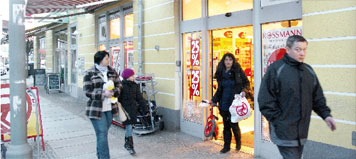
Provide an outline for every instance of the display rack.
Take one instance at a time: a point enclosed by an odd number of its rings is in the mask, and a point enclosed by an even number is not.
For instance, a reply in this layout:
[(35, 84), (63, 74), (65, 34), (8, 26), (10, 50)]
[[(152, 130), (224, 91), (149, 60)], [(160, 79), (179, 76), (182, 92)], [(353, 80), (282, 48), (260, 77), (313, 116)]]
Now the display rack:
[[(141, 92), (146, 99), (148, 103), (149, 109), (149, 116), (145, 115), (139, 115), (137, 116), (138, 120), (142, 120), (139, 123), (135, 124), (133, 131), (134, 133), (139, 135), (152, 133), (158, 130), (163, 130), (164, 128), (164, 123), (162, 119), (162, 115), (159, 115), (157, 111), (156, 100), (156, 95), (158, 92), (157, 88), (154, 87), (158, 84), (157, 83), (154, 79), (154, 78), (153, 74), (147, 74), (145, 75), (136, 77), (135, 80), (137, 84), (139, 84)], [(146, 123), (144, 122), (148, 121), (151, 123)]]

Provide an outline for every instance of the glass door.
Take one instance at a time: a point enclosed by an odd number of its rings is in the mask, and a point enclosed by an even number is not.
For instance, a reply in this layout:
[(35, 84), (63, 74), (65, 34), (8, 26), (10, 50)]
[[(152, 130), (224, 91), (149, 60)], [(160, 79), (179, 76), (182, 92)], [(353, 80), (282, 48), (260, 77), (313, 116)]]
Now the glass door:
[[(211, 31), (211, 52), (212, 66), (211, 68), (213, 77), (216, 71), (217, 66), (219, 62), (222, 58), (224, 54), (228, 53), (232, 53), (237, 61), (241, 66), (243, 70), (248, 78), (250, 82), (250, 92), (248, 92), (246, 96), (253, 110), (254, 100), (254, 94), (253, 90), (254, 86), (253, 74), (254, 70), (253, 51), (253, 26), (245, 26), (243, 27), (238, 27), (222, 29), (215, 30)], [(248, 152), (253, 154), (254, 150), (254, 117), (253, 113), (248, 119), (238, 122), (241, 130), (241, 141), (242, 147), (241, 151)], [(222, 144), (224, 143), (223, 138), (223, 123), (222, 118), (218, 112), (219, 110), (218, 108), (214, 108), (215, 115), (219, 117), (219, 119), (217, 122), (219, 132), (216, 141), (214, 138), (213, 141)], [(212, 95), (214, 95), (217, 89), (218, 85), (216, 79), (211, 78), (211, 83), (210, 81)], [(231, 147), (235, 147), (235, 141), (233, 136)]]

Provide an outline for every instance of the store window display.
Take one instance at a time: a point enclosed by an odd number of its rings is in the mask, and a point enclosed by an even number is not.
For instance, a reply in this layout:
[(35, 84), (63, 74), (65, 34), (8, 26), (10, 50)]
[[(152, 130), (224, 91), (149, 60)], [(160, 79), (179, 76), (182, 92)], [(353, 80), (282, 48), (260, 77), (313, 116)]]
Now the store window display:
[(202, 100), (202, 84), (205, 80), (205, 78), (203, 82), (202, 75), (202, 66), (201, 61), (202, 63), (203, 55), (201, 49), (201, 32), (195, 32), (193, 33), (189, 33), (183, 34), (183, 75), (183, 119), (198, 124), (202, 124), (202, 109), (198, 106)]

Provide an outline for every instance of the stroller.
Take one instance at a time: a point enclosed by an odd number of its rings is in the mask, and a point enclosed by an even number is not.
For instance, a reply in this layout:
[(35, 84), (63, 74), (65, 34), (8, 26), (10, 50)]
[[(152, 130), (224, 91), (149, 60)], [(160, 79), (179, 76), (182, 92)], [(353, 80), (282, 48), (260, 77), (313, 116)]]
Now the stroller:
[(148, 108), (149, 112), (148, 114), (146, 113), (141, 109), (138, 110), (137, 120), (135, 124), (134, 125), (133, 133), (140, 135), (152, 133), (158, 130), (163, 130), (164, 128), (164, 122), (161, 115), (158, 113), (156, 103), (155, 101), (150, 101), (148, 105), (149, 109)]

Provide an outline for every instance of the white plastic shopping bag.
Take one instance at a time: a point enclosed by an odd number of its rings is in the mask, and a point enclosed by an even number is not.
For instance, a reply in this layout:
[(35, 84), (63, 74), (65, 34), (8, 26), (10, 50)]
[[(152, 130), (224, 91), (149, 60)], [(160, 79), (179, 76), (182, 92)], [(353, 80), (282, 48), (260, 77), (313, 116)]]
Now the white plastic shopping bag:
[(246, 119), (250, 116), (252, 115), (252, 111), (250, 105), (245, 97), (243, 97), (240, 95), (236, 94), (231, 106), (230, 106), (229, 110), (231, 115), (231, 121), (232, 123), (236, 123), (242, 120)]

